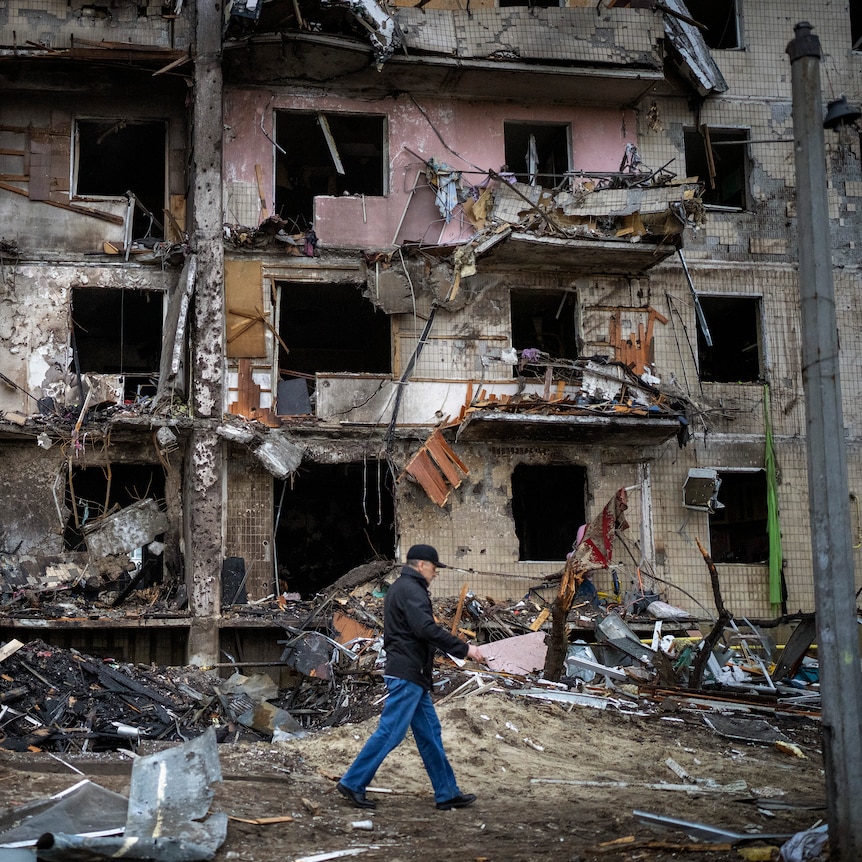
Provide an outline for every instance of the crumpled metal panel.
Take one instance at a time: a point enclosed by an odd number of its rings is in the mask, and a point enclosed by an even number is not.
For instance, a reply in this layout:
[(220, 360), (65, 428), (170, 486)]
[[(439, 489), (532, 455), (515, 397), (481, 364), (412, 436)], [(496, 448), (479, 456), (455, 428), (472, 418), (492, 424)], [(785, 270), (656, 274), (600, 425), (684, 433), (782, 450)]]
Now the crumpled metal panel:
[[(47, 832), (41, 835), (36, 844), (39, 859), (59, 862), (99, 860), (115, 858), (140, 859), (156, 859), (160, 862), (195, 862), (212, 859), (226, 838), (228, 818), (224, 812), (215, 813), (204, 821), (214, 794), (212, 783), (222, 780), (214, 727), (210, 727), (201, 736), (182, 745), (136, 760), (133, 765), (124, 835), (100, 836)], [(97, 805), (92, 809), (96, 817), (101, 813)]]

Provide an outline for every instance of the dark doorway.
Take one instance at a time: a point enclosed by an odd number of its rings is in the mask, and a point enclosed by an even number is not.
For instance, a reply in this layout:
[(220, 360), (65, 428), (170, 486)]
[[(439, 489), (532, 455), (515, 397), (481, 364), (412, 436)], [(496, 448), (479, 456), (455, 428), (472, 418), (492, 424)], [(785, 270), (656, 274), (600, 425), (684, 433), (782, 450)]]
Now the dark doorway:
[(274, 490), (275, 522), (275, 543), (281, 589), (300, 593), (303, 599), (310, 598), (353, 568), (375, 559), (394, 559), (395, 548), (394, 507), (390, 473), (385, 463), (376, 460), (363, 463), (337, 464), (304, 464), (298, 475), (290, 483), (276, 482)]
[(281, 111), (276, 113), (276, 173), (275, 212), (283, 219), (293, 222), (297, 232), (313, 227), (314, 196), (366, 195), (371, 196), (385, 196), (388, 165), (386, 141), (386, 122), (384, 116)]
[(164, 293), (160, 291), (148, 291), (100, 288), (74, 288), (72, 294), (72, 317), (74, 332), (74, 347), (78, 371), (83, 373), (118, 374), (126, 375), (126, 397), (132, 400), (136, 397), (155, 393), (155, 378), (160, 366)]
[(364, 297), (360, 286), (349, 284), (309, 284), (286, 282), (280, 283), (279, 354), (279, 370), (283, 379), (303, 378), (307, 379), (309, 394), (314, 390), (314, 374), (319, 373), (349, 373), (388, 374), (392, 371), (390, 318)]
[(578, 465), (535, 465), (518, 464), (512, 475), (512, 508), (519, 545), (519, 561), (564, 561), (576, 540), (578, 528), (585, 523), (586, 469)]
[[(75, 194), (82, 197), (120, 197), (131, 191), (159, 223), (163, 225), (166, 196), (166, 125), (163, 121), (133, 121), (122, 119), (82, 120), (76, 123), (76, 171)], [(136, 206), (133, 227), (133, 239), (141, 239), (149, 236), (164, 239), (164, 230), (155, 226), (147, 214)]]

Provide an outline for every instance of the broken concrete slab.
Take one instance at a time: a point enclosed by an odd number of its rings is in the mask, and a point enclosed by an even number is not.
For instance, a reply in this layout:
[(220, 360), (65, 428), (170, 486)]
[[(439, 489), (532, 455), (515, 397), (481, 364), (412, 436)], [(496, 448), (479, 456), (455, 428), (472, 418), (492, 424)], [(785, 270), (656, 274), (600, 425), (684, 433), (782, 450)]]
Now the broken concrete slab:
[(115, 554), (127, 553), (150, 543), (159, 535), (165, 533), (169, 528), (168, 518), (153, 499), (146, 499), (137, 502), (117, 512), (108, 515), (82, 528), (90, 554), (97, 557), (103, 557)]
[(546, 636), (543, 631), (536, 632), (495, 641), (482, 646), (481, 650), (486, 659), (489, 670), (495, 671), (526, 675), (541, 670), (544, 666), (547, 650), (545, 640)]

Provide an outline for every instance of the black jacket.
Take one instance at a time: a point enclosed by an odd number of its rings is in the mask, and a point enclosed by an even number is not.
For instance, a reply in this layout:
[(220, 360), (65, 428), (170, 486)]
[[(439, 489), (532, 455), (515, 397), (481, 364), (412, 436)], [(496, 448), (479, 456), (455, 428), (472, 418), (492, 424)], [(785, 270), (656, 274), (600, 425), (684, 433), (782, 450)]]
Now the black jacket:
[(435, 622), (427, 582), (419, 571), (406, 565), (401, 568), (400, 576), (387, 591), (384, 606), (384, 647), (386, 654), (385, 674), (415, 683), (430, 691), (432, 687), (432, 667), (435, 650), (439, 649), (458, 658), (467, 657), (468, 645)]

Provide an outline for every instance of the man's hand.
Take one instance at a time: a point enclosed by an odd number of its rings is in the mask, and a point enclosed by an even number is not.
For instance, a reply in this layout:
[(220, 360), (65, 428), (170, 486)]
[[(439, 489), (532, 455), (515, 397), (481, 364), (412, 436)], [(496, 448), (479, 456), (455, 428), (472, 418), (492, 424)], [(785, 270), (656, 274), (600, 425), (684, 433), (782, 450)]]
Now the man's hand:
[(469, 645), (468, 648), (467, 658), (479, 663), (485, 664), (486, 660), (479, 647), (474, 645)]

